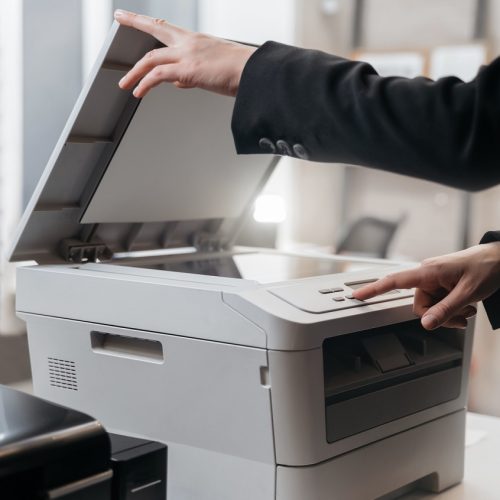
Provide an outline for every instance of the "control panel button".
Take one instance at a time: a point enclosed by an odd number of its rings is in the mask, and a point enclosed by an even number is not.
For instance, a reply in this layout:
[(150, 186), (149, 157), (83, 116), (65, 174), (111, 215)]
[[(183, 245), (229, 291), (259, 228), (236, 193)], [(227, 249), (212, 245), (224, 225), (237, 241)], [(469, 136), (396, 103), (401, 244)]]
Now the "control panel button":
[(393, 294), (395, 295), (386, 295), (361, 301), (353, 297), (354, 289), (341, 285), (334, 285), (335, 281), (330, 282), (326, 279), (314, 283), (314, 280), (291, 284), (283, 285), (270, 286), (268, 290), (270, 293), (287, 302), (293, 306), (306, 312), (315, 313), (319, 313), (336, 312), (354, 308), (371, 306), (375, 304), (397, 299), (409, 298), (413, 297), (413, 290), (404, 290)]

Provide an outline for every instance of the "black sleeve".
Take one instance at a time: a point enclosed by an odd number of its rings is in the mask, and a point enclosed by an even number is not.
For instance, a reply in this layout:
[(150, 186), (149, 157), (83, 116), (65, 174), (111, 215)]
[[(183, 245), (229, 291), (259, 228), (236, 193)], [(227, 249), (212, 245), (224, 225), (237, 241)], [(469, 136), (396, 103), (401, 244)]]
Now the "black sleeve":
[(411, 79), (379, 76), (370, 65), (341, 58), (318, 51), (300, 49), (268, 41), (252, 55), (244, 69), (233, 113), (232, 127), (236, 148), (239, 154), (272, 153), (286, 154), (321, 162), (338, 162), (367, 166), (434, 181), (460, 188), (475, 191), (500, 183), (500, 58), (481, 69), (474, 81), (465, 83), (453, 76), (434, 81), (422, 77)]
[[(496, 293), (491, 296), (483, 301), (484, 306), (493, 329), (497, 329), (500, 328), (500, 282), (499, 284), (499, 288)], [(492, 231), (485, 234), (481, 240), (481, 244), (496, 242), (500, 242), (500, 231)]]

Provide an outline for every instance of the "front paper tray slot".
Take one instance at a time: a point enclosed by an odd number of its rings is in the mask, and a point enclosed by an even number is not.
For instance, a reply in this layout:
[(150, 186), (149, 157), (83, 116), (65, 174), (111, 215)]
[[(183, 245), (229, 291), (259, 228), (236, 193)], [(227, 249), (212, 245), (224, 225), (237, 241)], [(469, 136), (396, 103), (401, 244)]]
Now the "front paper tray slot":
[(454, 367), (416, 378), (388, 387), (345, 400), (328, 404), (327, 398), (326, 405), (327, 442), (333, 442), (397, 419), (457, 398), (460, 394), (462, 370), (461, 366)]

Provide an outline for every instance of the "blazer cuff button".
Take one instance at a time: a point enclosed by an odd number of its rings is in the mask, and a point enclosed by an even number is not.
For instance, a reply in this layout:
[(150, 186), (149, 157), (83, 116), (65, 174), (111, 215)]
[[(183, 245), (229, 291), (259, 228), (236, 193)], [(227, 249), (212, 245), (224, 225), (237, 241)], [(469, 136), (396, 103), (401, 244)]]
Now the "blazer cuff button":
[(276, 143), (277, 149), (279, 154), (287, 156), (292, 156), (292, 149), (290, 146), (286, 141), (282, 140), (278, 140)]
[(293, 145), (293, 150), (295, 154), (296, 157), (300, 159), (307, 160), (309, 159), (309, 156), (305, 148), (302, 144), (297, 143)]
[(273, 143), (269, 138), (261, 138), (259, 141), (259, 145), (260, 149), (267, 153), (275, 154), (276, 152), (276, 147)]

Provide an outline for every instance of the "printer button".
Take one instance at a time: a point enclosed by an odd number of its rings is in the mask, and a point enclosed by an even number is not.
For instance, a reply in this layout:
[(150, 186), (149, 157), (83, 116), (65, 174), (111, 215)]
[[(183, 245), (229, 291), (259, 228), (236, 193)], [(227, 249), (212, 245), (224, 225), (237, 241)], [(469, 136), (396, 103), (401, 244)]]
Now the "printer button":
[(340, 292), (344, 291), (344, 289), (339, 287), (334, 287), (336, 288), (332, 288), (331, 291), (334, 292)]
[(334, 299), (333, 300), (337, 302), (340, 302), (345, 301), (345, 298), (341, 296), (336, 296), (332, 298)]
[(321, 294), (328, 294), (333, 293), (333, 291), (335, 290), (327, 288), (329, 289), (320, 289), (319, 292)]

